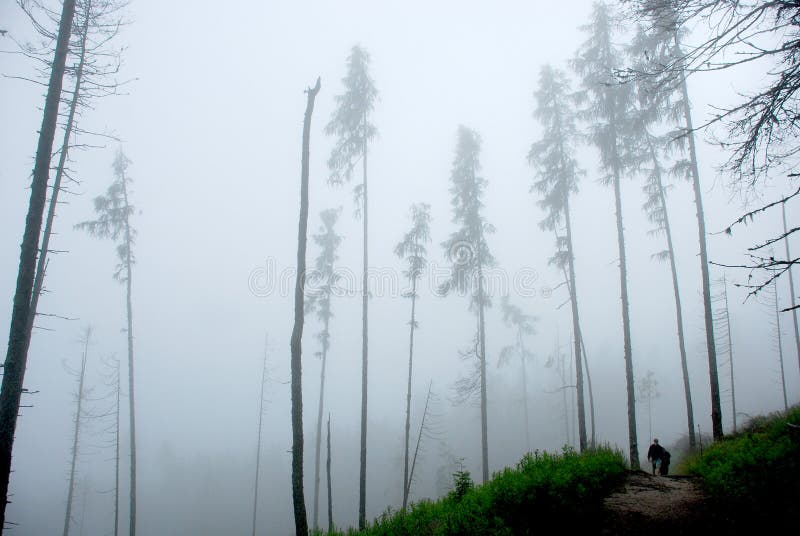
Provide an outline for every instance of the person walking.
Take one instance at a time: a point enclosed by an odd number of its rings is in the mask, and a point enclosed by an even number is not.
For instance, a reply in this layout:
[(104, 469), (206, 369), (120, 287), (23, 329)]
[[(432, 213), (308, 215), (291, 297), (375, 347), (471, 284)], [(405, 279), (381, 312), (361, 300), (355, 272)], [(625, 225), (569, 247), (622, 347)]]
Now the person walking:
[(653, 441), (648, 450), (648, 459), (652, 464), (652, 474), (656, 475), (658, 470), (660, 469), (665, 450), (659, 443), (657, 438), (654, 438)]

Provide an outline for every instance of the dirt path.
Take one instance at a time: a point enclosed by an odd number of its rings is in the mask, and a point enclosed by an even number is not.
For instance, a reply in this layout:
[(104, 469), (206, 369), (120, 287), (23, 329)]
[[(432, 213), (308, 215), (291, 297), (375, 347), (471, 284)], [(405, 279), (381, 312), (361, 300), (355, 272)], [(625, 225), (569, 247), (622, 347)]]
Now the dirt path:
[(605, 535), (620, 534), (692, 534), (710, 525), (712, 521), (705, 508), (706, 498), (693, 478), (681, 476), (653, 476), (647, 473), (639, 471), (630, 473), (623, 489), (605, 499), (604, 506), (606, 516), (601, 533)]

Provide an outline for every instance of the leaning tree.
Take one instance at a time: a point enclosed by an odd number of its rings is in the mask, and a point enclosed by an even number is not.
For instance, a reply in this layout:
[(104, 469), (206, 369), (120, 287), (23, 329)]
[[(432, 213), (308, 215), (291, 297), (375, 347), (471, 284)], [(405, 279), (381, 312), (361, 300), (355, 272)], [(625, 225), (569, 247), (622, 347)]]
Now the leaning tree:
[(35, 159), (29, 204), (21, 247), (19, 267), (12, 307), (7, 353), (3, 368), (2, 386), (0, 390), (0, 533), (5, 527), (5, 512), (8, 501), (8, 484), (11, 471), (12, 451), (17, 420), (23, 388), (30, 338), (32, 310), (31, 303), (40, 235), (45, 206), (54, 139), (58, 121), (58, 112), (72, 26), (75, 13), (75, 0), (64, 0), (62, 9), (53, 61), (50, 71)]

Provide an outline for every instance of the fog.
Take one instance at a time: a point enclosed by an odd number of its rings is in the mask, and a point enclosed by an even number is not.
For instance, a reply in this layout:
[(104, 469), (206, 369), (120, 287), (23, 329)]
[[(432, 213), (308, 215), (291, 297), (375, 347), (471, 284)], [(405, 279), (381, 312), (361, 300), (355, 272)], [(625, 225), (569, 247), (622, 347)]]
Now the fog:
[[(446, 492), (455, 459), (480, 476), (480, 411), (473, 402), (455, 406), (453, 384), (473, 367), (458, 354), (472, 344), (476, 322), (465, 295), (439, 296), (435, 290), (450, 266), (441, 244), (454, 230), (448, 188), (458, 125), (467, 125), (482, 136), (482, 175), (487, 181), (484, 215), (497, 231), (486, 239), (498, 263), (487, 276), (493, 304), (487, 311), (489, 465), (492, 472), (515, 463), (526, 451), (519, 362), (498, 368), (499, 351), (517, 336), (503, 321), (499, 305), (502, 295), (539, 320), (526, 343), (536, 356), (527, 366), (531, 449), (554, 451), (578, 443), (572, 398), (564, 408), (559, 371), (546, 363), (556, 351), (569, 363), (572, 323), (561, 271), (547, 264), (554, 251), (554, 237), (537, 226), (543, 217), (526, 154), (542, 130), (532, 115), (540, 67), (547, 62), (565, 69), (582, 41), (592, 2), (366, 2), (206, 2), (133, 0), (117, 43), (125, 47), (119, 80), (129, 80), (120, 95), (99, 100), (81, 117), (85, 129), (113, 134), (120, 142), (79, 135), (76, 142), (102, 146), (71, 153), (72, 192), (59, 207), (45, 289), (37, 319), (29, 355), (21, 415), (17, 426), (7, 519), (19, 535), (54, 533), (63, 526), (77, 383), (70, 371), (79, 367), (84, 327), (93, 326), (88, 361), (89, 405), (97, 415), (108, 409), (105, 360), (114, 355), (126, 366), (125, 291), (111, 276), (118, 262), (113, 245), (74, 229), (74, 224), (94, 217), (92, 199), (106, 191), (119, 147), (131, 160), (133, 223), (138, 232), (133, 280), (136, 363), (138, 525), (143, 534), (234, 534), (251, 532), (260, 382), (266, 342), (270, 378), (266, 385), (258, 515), (259, 534), (291, 534), (289, 354), (296, 258), (303, 90), (322, 77), (312, 122), (309, 233), (319, 232), (321, 210), (341, 207), (339, 268), (353, 284), (333, 300), (324, 410), (331, 415), (334, 520), (341, 527), (357, 524), (361, 355), (361, 221), (354, 217), (353, 184), (330, 187), (326, 162), (335, 140), (323, 133), (341, 93), (347, 55), (356, 43), (368, 50), (379, 96), (371, 119), (379, 133), (370, 146), (370, 291), (367, 519), (401, 506), (409, 313), (405, 264), (392, 251), (410, 226), (409, 206), (422, 201), (432, 206), (430, 262), (418, 291), (411, 425), (414, 442), (429, 382), (437, 396), (410, 498), (434, 498)], [(613, 189), (599, 183), (597, 150), (583, 144), (576, 155), (587, 172), (572, 203), (576, 280), (583, 333), (594, 390), (597, 440), (628, 450), (627, 417)], [(649, 236), (641, 178), (627, 178), (622, 185), (635, 377), (654, 371), (660, 395), (652, 405), (652, 432), (669, 447), (687, 432), (669, 265), (650, 258), (663, 248), (663, 238)], [(0, 327), (9, 325), (44, 88), (16, 78), (1, 77), (0, 86)], [(769, 308), (742, 289), (728, 284), (738, 419), (783, 408)], [(694, 201), (690, 183), (675, 182), (668, 199), (680, 278), (695, 421), (702, 434), (711, 433), (710, 398)], [(718, 169), (726, 157), (704, 129), (698, 136), (710, 260), (724, 264), (742, 264), (747, 247), (782, 230), (780, 216), (770, 213), (729, 236), (721, 232), (755, 201), (731, 192)], [(97, 535), (113, 532), (113, 420), (94, 418), (81, 431), (73, 530)], [(303, 375), (306, 499), (310, 516), (320, 367), (317, 317), (307, 314), (303, 344)], [(762, 65), (698, 76), (689, 81), (696, 124), (758, 83)], [(784, 353), (790, 404), (800, 399), (800, 377), (790, 318), (783, 315)], [(15, 4), (0, 4), (0, 27), (20, 42), (34, 38), (30, 23)], [(0, 73), (33, 78), (34, 63), (20, 55), (1, 54)], [(724, 429), (732, 426), (728, 356), (719, 354)], [(127, 420), (122, 419), (121, 518), (127, 513)], [(637, 412), (640, 453), (650, 441), (647, 405), (639, 402)], [(745, 284), (749, 272), (712, 266), (712, 277)], [(790, 186), (777, 178), (761, 191), (764, 200), (778, 199)], [(783, 304), (790, 298), (785, 277), (778, 284)], [(9, 37), (0, 37), (0, 50), (14, 50)], [(309, 265), (320, 250), (309, 240)], [(325, 519), (324, 475), (320, 519)], [(790, 204), (789, 227), (798, 224)]]

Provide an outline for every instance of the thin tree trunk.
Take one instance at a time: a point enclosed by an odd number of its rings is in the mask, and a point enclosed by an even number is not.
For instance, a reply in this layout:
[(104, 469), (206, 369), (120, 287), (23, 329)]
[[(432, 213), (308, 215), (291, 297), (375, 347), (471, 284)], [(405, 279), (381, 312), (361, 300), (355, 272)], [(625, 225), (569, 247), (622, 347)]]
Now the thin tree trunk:
[(778, 347), (782, 392), (783, 396), (784, 408), (786, 412), (788, 409), (788, 402), (785, 377), (783, 353), (782, 348), (782, 341), (780, 321), (780, 313), (777, 283), (777, 279), (773, 279), (773, 286), (775, 294), (775, 315)]
[(526, 349), (525, 349), (521, 330), (518, 329), (517, 337), (518, 339), (519, 354), (521, 359), (522, 375), (523, 395), (525, 427), (526, 443), (526, 451), (530, 452), (531, 448), (530, 443), (529, 420), (528, 403), (526, 363)]
[(53, 144), (58, 120), (58, 111), (75, 7), (75, 0), (64, 0), (43, 114), (35, 161), (29, 206), (21, 248), (19, 269), (13, 303), (6, 360), (4, 364), (2, 386), (0, 390), (0, 533), (4, 529), (13, 444), (25, 373), (30, 337), (31, 300), (39, 241), (46, 198)]
[(565, 444), (570, 445), (569, 409), (569, 405), (567, 399), (567, 389), (569, 388), (565, 371), (564, 357), (560, 348), (560, 339), (559, 334), (557, 331), (556, 346), (559, 371), (561, 378), (562, 385), (561, 390), (562, 394), (563, 420), (565, 428)]
[(735, 394), (734, 367), (732, 349), (732, 341), (730, 323), (730, 317), (728, 308), (727, 285), (726, 279), (723, 275), (725, 315), (727, 331), (730, 371), (730, 379), (732, 403), (733, 425), (733, 433), (737, 433), (737, 418)]
[[(708, 354), (713, 436), (716, 441), (723, 438), (723, 431), (719, 384), (717, 366), (716, 343), (714, 334), (713, 315), (711, 301), (711, 291), (704, 216), (693, 124), (689, 100), (688, 87), (685, 74), (681, 67), (681, 88), (683, 103), (683, 111), (689, 148), (689, 152), (698, 226), (698, 235), (700, 250), (700, 256), (707, 349)], [(674, 35), (675, 44), (680, 55), (680, 42), (677, 31)]]
[[(629, 302), (627, 279), (627, 262), (624, 237), (623, 217), (622, 213), (620, 156), (618, 150), (619, 138), (617, 132), (617, 104), (615, 96), (607, 93), (606, 102), (611, 114), (609, 123), (611, 131), (609, 138), (612, 148), (613, 183), (615, 203), (615, 210), (619, 256), (621, 300), (622, 309), (624, 354), (627, 395), (627, 408), (629, 439), (629, 452), (631, 469), (636, 470), (640, 469), (636, 423), (636, 408), (631, 336)], [(610, 42), (606, 41), (606, 57), (611, 57), (610, 49)]]
[(253, 511), (252, 522), (252, 535), (256, 535), (258, 501), (259, 481), (260, 460), (262, 439), (263, 408), (264, 394), (264, 387), (266, 379), (267, 361), (267, 348), (268, 340), (265, 335), (265, 343), (260, 392), (258, 427), (256, 458)]
[(75, 473), (78, 449), (82, 410), (82, 403), (84, 395), (84, 382), (85, 378), (86, 364), (91, 333), (91, 327), (87, 327), (85, 335), (84, 346), (81, 364), (78, 389), (77, 407), (73, 437), (72, 454), (67, 501), (63, 532), (63, 536), (68, 536), (71, 521), (75, 479)]
[(585, 370), (586, 371), (587, 383), (589, 394), (590, 415), (591, 429), (591, 445), (593, 449), (596, 446), (595, 421), (595, 414), (593, 392), (591, 377), (588, 362), (588, 358), (582, 333), (581, 332), (580, 342), (582, 350)]
[(485, 310), (483, 282), (482, 261), (480, 254), (480, 249), (481, 245), (479, 242), (477, 255), (478, 277), (478, 305), (479, 327), (480, 359), (480, 392), (481, 414), (481, 437), (482, 469), (482, 482), (487, 483), (489, 479), (488, 456), (488, 418), (486, 364), (485, 325), (484, 308)]
[(576, 374), (577, 410), (579, 434), (579, 447), (581, 452), (587, 448), (587, 442), (584, 393), (583, 372), (581, 362), (581, 336), (576, 288), (570, 209), (569, 208), (569, 196), (565, 192), (564, 209), (568, 255), (569, 280), (568, 287), (570, 297), (572, 317)]
[(325, 317), (323, 334), (324, 336), (322, 347), (319, 400), (315, 443), (315, 475), (314, 498), (313, 507), (314, 511), (313, 526), (314, 530), (318, 530), (318, 511), (319, 497), (320, 475), (321, 451), (321, 441), (323, 412), (325, 379), (328, 344), (329, 317)]
[[(629, 303), (627, 281), (627, 265), (624, 238), (620, 181), (620, 174), (615, 164), (613, 181), (616, 212), (616, 219), (620, 268), (620, 279), (623, 325), (624, 352), (627, 392), (629, 443), (629, 452), (631, 468), (636, 471), (640, 467), (639, 458), (636, 425), (634, 377), (632, 358), (632, 351), (630, 325)], [(613, 138), (616, 144), (616, 133)], [(615, 154), (615, 162), (619, 161)]]
[(330, 533), (334, 531), (333, 515), (332, 496), (331, 467), (331, 444), (330, 421), (330, 415), (329, 413), (327, 424), (327, 461), (326, 466), (327, 484), (328, 506), (328, 532)]
[(126, 180), (123, 169), (121, 179), (125, 211), (124, 222), (126, 253), (125, 261), (126, 275), (126, 304), (128, 351), (129, 401), (130, 437), (131, 460), (130, 465), (130, 513), (129, 536), (135, 536), (136, 520), (136, 447), (135, 410), (133, 328), (132, 311), (132, 266), (133, 262), (131, 250), (132, 246), (131, 231), (127, 210), (129, 206)]
[(429, 409), (429, 405), (432, 393), (432, 379), (429, 384), (429, 388), (421, 421), (417, 440), (412, 463), (408, 481), (405, 491), (407, 497), (410, 493), (410, 488), (413, 477), (415, 467), (420, 448), (422, 435), (424, 430), (425, 422)]
[(90, 15), (91, 1), (87, 1), (85, 6), (78, 65), (76, 70), (72, 101), (69, 110), (64, 132), (60, 155), (52, 188), (52, 192), (48, 208), (36, 270), (32, 295), (29, 319), (28, 338), (30, 338), (46, 271), (49, 244), (63, 176), (69, 151), (71, 134), (74, 126), (74, 121), (81, 90), (86, 51), (86, 44)]
[(681, 302), (671, 229), (666, 202), (666, 198), (661, 176), (659, 165), (649, 133), (646, 132), (647, 140), (651, 158), (655, 167), (658, 193), (663, 210), (663, 221), (667, 244), (672, 280), (675, 304), (677, 329), (686, 407), (689, 444), (690, 450), (694, 450), (696, 443), (694, 427), (693, 406), (691, 394), (684, 333)]
[[(798, 366), (800, 366), (800, 330), (798, 326), (798, 320), (792, 267), (790, 266), (788, 270), (790, 291), (790, 295), (794, 329), (795, 343), (798, 361)], [(790, 252), (788, 237), (787, 223), (786, 219), (785, 202), (782, 205), (782, 213), (784, 233), (784, 241), (786, 253), (786, 260), (790, 262), (792, 258)]]
[(115, 481), (114, 504), (114, 536), (118, 536), (119, 530), (119, 482), (120, 450), (120, 407), (121, 389), (120, 364), (117, 359), (117, 368), (116, 407), (115, 445)]
[[(588, 364), (588, 359), (582, 332), (583, 331), (579, 330), (579, 340), (583, 356), (584, 367), (586, 374), (588, 391), (589, 391), (590, 418), (591, 428), (591, 445), (593, 448), (596, 444), (595, 421), (595, 412), (594, 405), (593, 390), (590, 372)], [(562, 267), (563, 272), (567, 286), (572, 287), (568, 277), (566, 269)], [(572, 298), (572, 288), (569, 289), (571, 300)]]
[[(576, 398), (570, 393), (569, 397), (570, 403), (570, 421), (569, 425), (570, 435), (570, 444), (574, 446), (575, 444), (575, 433), (576, 429), (575, 425), (576, 409)], [(574, 348), (574, 334), (571, 335), (570, 353), (568, 361), (569, 365), (569, 371), (567, 377), (571, 380), (573, 377), (573, 364), (575, 363)]]
[(409, 354), (408, 375), (406, 405), (405, 439), (404, 462), (403, 499), (403, 511), (407, 506), (410, 483), (409, 478), (409, 447), (410, 425), (411, 399), (412, 373), (415, 320), (416, 289), (417, 285), (417, 278), (412, 274), (411, 314), (409, 344)]
[(290, 345), (291, 353), (291, 389), (293, 442), (292, 447), (292, 490), (296, 536), (307, 536), (308, 532), (307, 516), (303, 491), (303, 445), (302, 402), (302, 339), (304, 320), (304, 293), (306, 274), (306, 258), (309, 203), (309, 159), (310, 125), (316, 96), (320, 88), (320, 79), (318, 78), (315, 87), (307, 89), (307, 105), (304, 118), (302, 150), (300, 210), (298, 232), (297, 270), (294, 303), (294, 322)]
[[(369, 297), (368, 278), (368, 200), (367, 177), (367, 141), (365, 135), (363, 145), (363, 240), (362, 319), (362, 396), (361, 419), (360, 456), (359, 489), (359, 529), (364, 530), (366, 523), (366, 469), (367, 447), (367, 407), (368, 365), (368, 301)], [(367, 116), (365, 110), (363, 121), (366, 132)]]

